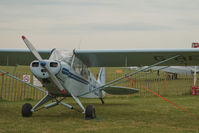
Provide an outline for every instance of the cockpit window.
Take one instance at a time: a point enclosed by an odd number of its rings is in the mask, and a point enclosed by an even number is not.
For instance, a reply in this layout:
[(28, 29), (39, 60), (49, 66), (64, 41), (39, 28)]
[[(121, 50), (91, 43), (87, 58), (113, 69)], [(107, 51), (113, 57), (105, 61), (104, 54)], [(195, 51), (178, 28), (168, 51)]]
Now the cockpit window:
[(32, 67), (38, 67), (39, 66), (39, 62), (33, 62), (32, 65)]
[(88, 79), (89, 75), (89, 72), (87, 66), (79, 59), (75, 57), (73, 64), (73, 68), (75, 71), (75, 72), (79, 74), (87, 79)]
[(58, 63), (56, 62), (51, 62), (50, 65), (50, 67), (57, 67), (58, 65)]

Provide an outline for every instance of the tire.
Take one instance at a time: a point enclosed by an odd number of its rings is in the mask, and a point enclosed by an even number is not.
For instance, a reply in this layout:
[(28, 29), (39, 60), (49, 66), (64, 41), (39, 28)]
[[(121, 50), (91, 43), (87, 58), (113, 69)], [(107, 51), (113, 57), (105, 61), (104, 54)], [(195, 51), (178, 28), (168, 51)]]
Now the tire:
[(96, 116), (95, 107), (93, 105), (89, 105), (86, 107), (85, 118), (87, 120), (96, 118)]
[(22, 107), (22, 116), (24, 117), (28, 117), (32, 116), (32, 110), (31, 112), (32, 106), (30, 103), (25, 103)]

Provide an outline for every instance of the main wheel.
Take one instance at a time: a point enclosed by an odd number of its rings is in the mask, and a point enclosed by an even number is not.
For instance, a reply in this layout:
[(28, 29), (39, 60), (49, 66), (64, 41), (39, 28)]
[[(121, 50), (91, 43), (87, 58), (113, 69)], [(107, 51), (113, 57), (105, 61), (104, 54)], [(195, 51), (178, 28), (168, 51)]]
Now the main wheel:
[(86, 118), (87, 120), (96, 118), (96, 116), (95, 107), (92, 105), (88, 105), (86, 108), (85, 116), (85, 120)]
[(30, 103), (25, 103), (22, 107), (22, 116), (24, 117), (28, 117), (32, 116), (32, 110), (31, 112), (32, 106)]

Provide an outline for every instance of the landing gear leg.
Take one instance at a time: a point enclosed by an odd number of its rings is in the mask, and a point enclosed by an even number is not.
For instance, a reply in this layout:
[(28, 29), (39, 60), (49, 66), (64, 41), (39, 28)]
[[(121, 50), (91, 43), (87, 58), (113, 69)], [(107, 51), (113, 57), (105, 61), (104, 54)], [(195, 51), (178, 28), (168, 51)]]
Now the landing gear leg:
[(104, 102), (103, 98), (98, 98), (100, 99), (102, 104), (104, 104)]
[[(48, 95), (44, 96), (33, 108), (32, 105), (29, 103), (25, 103), (22, 107), (22, 116), (24, 117), (28, 117), (32, 116), (32, 113), (38, 110), (35, 110), (40, 106), (48, 102), (48, 101), (54, 99), (51, 97), (47, 94)], [(50, 106), (46, 106), (46, 108), (49, 108)], [(51, 106), (56, 105), (54, 104), (52, 105)]]

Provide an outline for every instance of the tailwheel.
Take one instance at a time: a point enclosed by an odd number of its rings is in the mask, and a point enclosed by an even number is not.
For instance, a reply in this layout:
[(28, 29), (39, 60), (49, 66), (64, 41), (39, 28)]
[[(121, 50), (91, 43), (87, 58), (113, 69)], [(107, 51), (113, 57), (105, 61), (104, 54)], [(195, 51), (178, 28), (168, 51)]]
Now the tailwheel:
[(89, 105), (86, 107), (85, 118), (87, 120), (88, 120), (96, 118), (95, 107), (93, 105)]
[(22, 116), (24, 117), (28, 117), (32, 116), (32, 110), (31, 112), (32, 106), (30, 103), (25, 103), (22, 107)]

